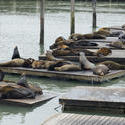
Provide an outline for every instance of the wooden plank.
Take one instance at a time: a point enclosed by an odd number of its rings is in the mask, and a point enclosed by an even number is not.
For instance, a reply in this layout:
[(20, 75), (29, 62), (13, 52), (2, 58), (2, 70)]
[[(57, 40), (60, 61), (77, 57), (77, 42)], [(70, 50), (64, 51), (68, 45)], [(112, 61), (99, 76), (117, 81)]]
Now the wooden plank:
[(44, 103), (49, 100), (55, 97), (56, 97), (56, 95), (49, 93), (45, 93), (42, 95), (36, 96), (35, 99), (4, 99), (0, 100), (0, 103), (3, 104), (9, 104), (23, 106), (32, 106)]
[[(98, 87), (87, 87), (80, 86), (73, 88), (71, 91), (64, 95), (59, 99), (60, 104), (64, 105), (64, 109), (66, 105), (67, 106), (75, 109), (72, 110), (76, 110), (77, 108), (78, 107), (90, 108), (92, 111), (92, 109), (96, 109), (100, 110), (101, 109), (106, 110), (110, 109), (115, 110), (121, 110), (125, 111), (125, 88), (114, 88)], [(76, 108), (74, 108), (75, 106)]]
[[(106, 116), (92, 115), (84, 115), (80, 114), (66, 113), (59, 113), (51, 117), (41, 124), (44, 125), (85, 125), (83, 124), (88, 125), (111, 125), (111, 124), (115, 122), (111, 119), (117, 120), (117, 125), (123, 125), (123, 123), (121, 123), (121, 119), (125, 119), (125, 118), (121, 117)], [(65, 117), (66, 119), (63, 118)], [(114, 125), (116, 125), (115, 123)]]
[(79, 71), (65, 72), (53, 71), (49, 71), (45, 69), (35, 69), (29, 68), (13, 67), (0, 67), (0, 68), (3, 72), (8, 73), (20, 74), (24, 73), (28, 75), (35, 76), (47, 77), (59, 79), (68, 79), (82, 81), (86, 81), (92, 83), (97, 82), (95, 83), (99, 83), (109, 80), (116, 78), (118, 78), (124, 76), (125, 76), (125, 70), (113, 70), (109, 72), (111, 73), (109, 73), (104, 76), (93, 75), (93, 72), (88, 70), (86, 71)]

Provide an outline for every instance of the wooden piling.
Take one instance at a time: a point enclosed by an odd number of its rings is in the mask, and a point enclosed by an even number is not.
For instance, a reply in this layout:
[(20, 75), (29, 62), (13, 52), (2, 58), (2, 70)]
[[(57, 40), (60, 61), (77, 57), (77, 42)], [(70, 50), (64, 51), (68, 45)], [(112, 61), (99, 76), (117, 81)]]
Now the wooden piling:
[(40, 44), (43, 44), (44, 42), (44, 19), (45, 5), (45, 0), (41, 0), (40, 3)]
[(75, 33), (75, 0), (71, 0), (71, 29), (70, 34)]
[(93, 29), (96, 29), (96, 0), (92, 0), (92, 4), (93, 12), (93, 19), (92, 23), (93, 25)]

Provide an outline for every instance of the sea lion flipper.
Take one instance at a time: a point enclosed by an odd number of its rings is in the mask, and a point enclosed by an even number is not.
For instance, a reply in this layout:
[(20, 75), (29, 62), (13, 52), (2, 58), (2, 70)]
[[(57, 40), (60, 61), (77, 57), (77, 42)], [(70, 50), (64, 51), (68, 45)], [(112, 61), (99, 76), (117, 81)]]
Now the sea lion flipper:
[(21, 58), (19, 53), (18, 48), (19, 47), (15, 46), (12, 57), (12, 59)]

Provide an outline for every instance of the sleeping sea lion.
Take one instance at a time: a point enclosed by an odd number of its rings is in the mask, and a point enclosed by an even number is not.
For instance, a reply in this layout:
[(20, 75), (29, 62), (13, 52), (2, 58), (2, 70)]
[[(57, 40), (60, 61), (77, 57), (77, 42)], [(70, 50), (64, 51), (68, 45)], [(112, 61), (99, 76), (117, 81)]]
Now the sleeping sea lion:
[(107, 66), (110, 70), (124, 70), (125, 69), (125, 65), (122, 65), (113, 61), (105, 61), (98, 64), (103, 64)]
[(59, 67), (55, 67), (55, 70), (58, 71), (80, 71), (81, 69), (79, 65), (73, 64), (66, 64), (64, 65)]
[(14, 51), (12, 57), (12, 59), (21, 58), (19, 53), (18, 48), (19, 47), (15, 46)]
[(63, 37), (61, 36), (59, 37), (55, 40), (55, 43), (59, 43), (59, 42), (67, 40)]
[(84, 52), (80, 52), (79, 60), (81, 68), (82, 69), (87, 69), (87, 70), (95, 68), (95, 64), (91, 63), (86, 57)]
[(15, 59), (14, 59), (10, 61), (2, 63), (0, 63), (0, 67), (25, 67), (30, 68), (32, 63), (33, 63), (34, 59), (31, 58), (27, 59), (17, 58)]
[(114, 42), (112, 42), (108, 45), (116, 48), (125, 49), (125, 45), (122, 43), (124, 42), (118, 41)]
[(35, 98), (35, 93), (28, 88), (26, 88), (16, 84), (14, 84), (10, 83), (12, 84), (7, 84), (4, 86), (0, 87), (0, 92), (2, 100), (3, 99), (21, 99), (19, 98), (23, 99), (30, 98)]
[(33, 60), (32, 67), (32, 68), (37, 69), (44, 69), (45, 67), (45, 60), (35, 60), (34, 62)]
[(109, 48), (103, 47), (99, 49), (98, 49), (96, 53), (97, 56), (100, 57), (107, 56), (112, 54), (112, 50)]
[(95, 74), (96, 75), (103, 76), (109, 73), (109, 68), (107, 66), (103, 64), (98, 64), (100, 65), (95, 65), (97, 66), (92, 69), (94, 75)]
[(109, 31), (105, 29), (102, 28), (97, 31), (93, 33), (95, 34), (99, 34), (107, 37), (110, 36), (110, 31)]

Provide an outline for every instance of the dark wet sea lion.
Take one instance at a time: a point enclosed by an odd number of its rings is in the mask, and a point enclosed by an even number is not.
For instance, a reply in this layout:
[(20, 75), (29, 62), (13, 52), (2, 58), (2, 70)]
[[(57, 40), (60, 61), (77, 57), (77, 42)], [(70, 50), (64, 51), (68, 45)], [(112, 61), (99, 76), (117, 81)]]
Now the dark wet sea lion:
[(93, 69), (95, 66), (95, 64), (90, 62), (86, 57), (85, 54), (86, 53), (80, 52), (79, 61), (81, 68), (82, 69), (87, 69), (85, 70)]
[(103, 64), (107, 66), (110, 70), (124, 70), (125, 69), (125, 65), (122, 65), (113, 61), (105, 61), (98, 64)]
[(66, 64), (60, 67), (55, 67), (55, 70), (58, 71), (80, 71), (81, 69), (79, 65), (73, 64)]
[(107, 56), (112, 54), (112, 50), (109, 48), (103, 47), (99, 49), (98, 49), (96, 53), (97, 56), (100, 57)]
[(19, 47), (15, 46), (12, 57), (12, 59), (21, 58), (19, 53), (18, 48)]
[(0, 90), (1, 98), (4, 99), (21, 99), (19, 98), (23, 99), (30, 98), (35, 98), (35, 93), (28, 88), (27, 88), (14, 84), (10, 83), (12, 84), (6, 84), (5, 86), (1, 87), (0, 86)]
[(103, 64), (98, 64), (100, 65), (95, 65), (97, 66), (92, 69), (94, 75), (95, 74), (96, 75), (103, 76), (109, 73), (109, 68), (107, 66)]
[(125, 43), (125, 32), (124, 32), (120, 34), (118, 38), (118, 39), (124, 43)]
[(0, 70), (0, 81), (3, 81), (4, 77), (5, 74), (4, 74), (2, 70)]

